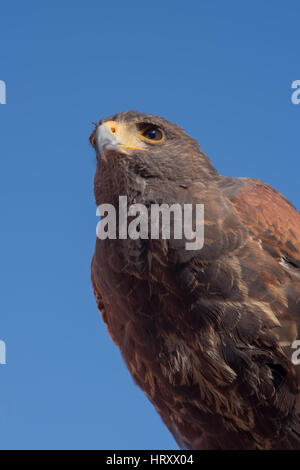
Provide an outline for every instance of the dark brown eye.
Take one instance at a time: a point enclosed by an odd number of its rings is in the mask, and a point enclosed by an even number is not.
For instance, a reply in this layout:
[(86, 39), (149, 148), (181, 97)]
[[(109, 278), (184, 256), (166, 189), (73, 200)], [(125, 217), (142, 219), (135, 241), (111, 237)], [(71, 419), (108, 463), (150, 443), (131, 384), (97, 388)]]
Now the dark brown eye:
[(154, 126), (148, 126), (147, 128), (142, 131), (140, 135), (146, 139), (149, 140), (155, 141), (157, 142), (162, 140), (164, 136), (163, 132), (158, 127)]

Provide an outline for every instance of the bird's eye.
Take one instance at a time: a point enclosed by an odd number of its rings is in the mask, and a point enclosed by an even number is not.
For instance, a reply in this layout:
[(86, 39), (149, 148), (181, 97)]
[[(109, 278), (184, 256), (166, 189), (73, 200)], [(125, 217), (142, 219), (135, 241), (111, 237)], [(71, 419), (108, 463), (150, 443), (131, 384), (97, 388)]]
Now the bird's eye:
[(164, 136), (164, 134), (162, 130), (156, 126), (149, 125), (140, 132), (140, 136), (146, 140), (158, 142), (163, 140)]

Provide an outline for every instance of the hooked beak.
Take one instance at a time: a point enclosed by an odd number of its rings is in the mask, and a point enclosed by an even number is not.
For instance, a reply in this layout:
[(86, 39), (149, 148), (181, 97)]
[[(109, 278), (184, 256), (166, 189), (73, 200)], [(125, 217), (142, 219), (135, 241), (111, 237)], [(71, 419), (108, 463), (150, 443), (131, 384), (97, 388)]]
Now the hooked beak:
[(99, 155), (105, 160), (105, 150), (116, 152), (120, 154), (128, 155), (135, 150), (142, 151), (147, 149), (144, 144), (140, 142), (136, 129), (125, 123), (120, 123), (113, 121), (106, 121), (98, 127), (95, 133), (95, 146)]
[(104, 150), (110, 150), (115, 151), (122, 154), (128, 155), (128, 153), (118, 137), (115, 135), (114, 130), (108, 123), (103, 123), (97, 128), (95, 136), (95, 142), (96, 148), (101, 157), (105, 156), (104, 155)]

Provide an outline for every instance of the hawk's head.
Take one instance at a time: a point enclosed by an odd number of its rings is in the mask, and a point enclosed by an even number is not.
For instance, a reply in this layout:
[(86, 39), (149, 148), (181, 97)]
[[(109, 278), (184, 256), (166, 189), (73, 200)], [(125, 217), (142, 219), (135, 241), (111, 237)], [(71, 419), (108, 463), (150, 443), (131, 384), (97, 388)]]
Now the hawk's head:
[(90, 138), (91, 143), (96, 150), (98, 165), (96, 176), (96, 181), (101, 180), (102, 187), (110, 179), (110, 184), (115, 185), (116, 173), (120, 181), (123, 174), (139, 175), (146, 178), (155, 177), (164, 181), (168, 180), (184, 184), (200, 177), (210, 179), (218, 175), (209, 159), (201, 150), (197, 141), (185, 133), (183, 129), (163, 118), (150, 114), (146, 114), (135, 111), (127, 111), (100, 120)]
[(96, 150), (99, 158), (104, 157), (108, 151), (113, 151), (120, 155), (136, 155), (142, 152), (151, 152), (151, 154), (159, 154), (171, 150), (175, 151), (178, 146), (182, 147), (184, 145), (192, 146), (194, 150), (198, 150), (199, 146), (197, 142), (186, 134), (182, 128), (160, 117), (149, 114), (140, 113), (135, 111), (127, 111), (100, 120), (90, 138), (92, 144)]

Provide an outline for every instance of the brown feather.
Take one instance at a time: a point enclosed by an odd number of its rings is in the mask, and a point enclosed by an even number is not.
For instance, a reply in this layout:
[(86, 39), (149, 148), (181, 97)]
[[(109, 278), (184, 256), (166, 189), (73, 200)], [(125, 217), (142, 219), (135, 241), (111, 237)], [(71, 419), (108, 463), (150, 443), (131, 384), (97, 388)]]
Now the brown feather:
[(281, 194), (262, 182), (243, 178), (229, 178), (219, 175), (196, 142), (177, 126), (161, 118), (131, 111), (107, 118), (114, 121), (149, 122), (162, 127), (166, 135), (164, 143), (148, 152), (135, 152), (125, 158), (113, 152), (108, 153), (105, 162), (99, 158), (95, 178), (95, 195), (97, 204), (109, 202), (117, 207), (118, 195), (127, 195), (129, 202), (140, 202), (149, 207), (151, 203), (205, 204), (205, 242), (202, 250), (186, 251), (185, 240), (97, 240), (92, 265), (92, 281), (97, 303), (112, 338), (121, 350), (124, 360), (136, 383), (144, 390), (181, 447), (203, 449), (300, 449), (300, 427), (297, 407), (299, 371), (291, 362), (291, 344), (297, 337), (300, 326), (300, 214)]

